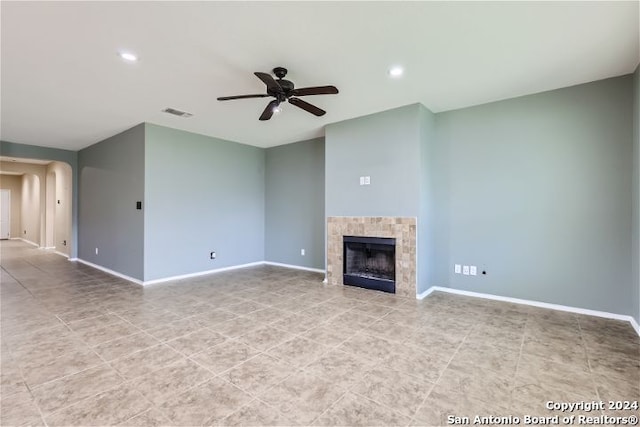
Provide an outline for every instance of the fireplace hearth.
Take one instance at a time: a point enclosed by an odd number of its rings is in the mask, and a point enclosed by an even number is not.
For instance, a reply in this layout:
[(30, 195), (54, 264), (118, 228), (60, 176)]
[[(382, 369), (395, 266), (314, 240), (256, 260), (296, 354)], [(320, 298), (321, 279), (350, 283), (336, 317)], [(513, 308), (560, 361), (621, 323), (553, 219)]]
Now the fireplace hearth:
[(395, 293), (395, 256), (396, 238), (343, 236), (343, 284), (378, 290), (390, 293)]

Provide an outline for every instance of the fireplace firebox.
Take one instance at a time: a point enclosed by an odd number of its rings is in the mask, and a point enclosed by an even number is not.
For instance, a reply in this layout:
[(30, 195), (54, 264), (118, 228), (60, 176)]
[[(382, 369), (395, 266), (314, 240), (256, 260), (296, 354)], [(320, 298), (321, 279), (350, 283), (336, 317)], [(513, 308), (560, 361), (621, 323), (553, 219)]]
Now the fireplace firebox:
[(343, 284), (378, 290), (390, 293), (395, 293), (395, 249), (396, 243), (395, 238), (363, 237), (355, 236), (343, 236)]

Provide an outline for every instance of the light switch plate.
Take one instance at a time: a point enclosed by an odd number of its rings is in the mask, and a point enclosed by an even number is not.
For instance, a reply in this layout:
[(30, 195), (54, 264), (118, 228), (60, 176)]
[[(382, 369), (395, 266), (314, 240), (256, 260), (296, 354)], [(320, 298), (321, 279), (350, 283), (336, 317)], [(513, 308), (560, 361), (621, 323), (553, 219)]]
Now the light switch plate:
[(358, 179), (360, 180), (360, 185), (362, 185), (360, 186), (365, 185), (365, 178), (366, 177), (362, 176)]
[(462, 266), (459, 264), (455, 264), (454, 267), (454, 272), (457, 274), (461, 274), (462, 270)]
[(475, 276), (477, 275), (477, 267), (472, 265), (471, 267), (470, 265), (470, 275)]
[(470, 271), (469, 266), (465, 265), (463, 267), (463, 275), (468, 275), (470, 274), (469, 269)]
[(370, 176), (365, 176), (364, 179), (364, 184), (366, 185), (370, 185)]

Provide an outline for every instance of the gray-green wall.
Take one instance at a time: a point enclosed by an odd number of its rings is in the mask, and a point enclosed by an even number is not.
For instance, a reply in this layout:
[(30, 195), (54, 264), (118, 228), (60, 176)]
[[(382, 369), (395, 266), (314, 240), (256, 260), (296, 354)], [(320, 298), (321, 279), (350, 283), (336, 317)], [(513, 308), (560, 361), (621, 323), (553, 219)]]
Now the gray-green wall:
[[(144, 280), (151, 280), (261, 261), (265, 260), (264, 253), (265, 215), (264, 210), (265, 150), (254, 147), (146, 123), (146, 139), (144, 168), (145, 186)], [(210, 251), (216, 251), (218, 257), (213, 261), (209, 257)]]
[[(435, 284), (435, 242), (431, 238), (435, 233), (435, 209), (434, 200), (437, 177), (433, 175), (431, 164), (436, 161), (435, 120), (435, 115), (419, 103), (367, 116), (327, 125), (325, 137), (325, 190), (326, 216), (389, 216), (416, 217), (418, 226), (417, 277), (417, 292), (421, 293)], [(363, 186), (359, 184), (359, 176), (370, 176), (371, 184)]]
[[(625, 76), (450, 112), (437, 114), (437, 142), (445, 146), (438, 161), (446, 166), (446, 173), (437, 179), (448, 191), (439, 193), (436, 204), (447, 212), (441, 216), (448, 219), (439, 237), (448, 239), (447, 285), (453, 288), (631, 315), (634, 309), (631, 284), (632, 184), (632, 77)], [(488, 275), (475, 277), (453, 274), (453, 263), (476, 265), (487, 270)]]
[[(266, 149), (265, 178), (265, 253), (267, 261), (318, 269), (324, 269), (325, 252), (324, 239), (324, 179), (324, 152), (325, 148), (324, 137), (306, 141), (274, 147)], [(305, 255), (301, 256), (301, 249), (305, 249)]]
[(438, 283), (437, 278), (438, 253), (440, 248), (436, 239), (437, 215), (438, 207), (436, 202), (437, 180), (439, 168), (437, 160), (437, 142), (435, 132), (435, 123), (436, 117), (430, 110), (419, 104), (420, 156), (419, 170), (420, 174), (419, 187), (419, 209), (417, 246), (417, 263), (418, 273), (417, 294), (421, 293)]
[[(417, 104), (327, 125), (325, 132), (325, 200), (326, 216), (394, 216), (419, 217), (420, 165), (420, 115), (421, 107)], [(364, 186), (359, 185), (359, 176), (370, 176), (371, 184)]]
[(634, 295), (633, 300), (635, 303), (633, 314), (637, 322), (640, 324), (640, 66), (638, 66), (634, 74), (633, 95), (633, 194), (633, 224), (632, 277)]
[(72, 170), (72, 216), (71, 245), (70, 258), (76, 258), (78, 255), (78, 153), (73, 151), (32, 145), (14, 143), (7, 141), (0, 141), (0, 155), (10, 157), (29, 159), (47, 160), (64, 162), (70, 165)]
[[(136, 202), (144, 200), (145, 140), (145, 126), (142, 124), (84, 149), (78, 151), (79, 187), (79, 258), (137, 279), (143, 281), (144, 241), (144, 219), (143, 210), (136, 210)], [(100, 251), (95, 254), (95, 247)]]

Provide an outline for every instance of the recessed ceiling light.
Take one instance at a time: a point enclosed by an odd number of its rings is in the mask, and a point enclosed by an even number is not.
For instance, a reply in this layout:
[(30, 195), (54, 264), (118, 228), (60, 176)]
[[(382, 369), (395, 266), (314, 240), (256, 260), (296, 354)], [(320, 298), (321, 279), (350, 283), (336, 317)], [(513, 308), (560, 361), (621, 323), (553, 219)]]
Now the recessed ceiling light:
[(394, 66), (389, 69), (389, 75), (392, 77), (396, 78), (402, 76), (404, 72), (404, 70), (402, 67), (398, 66)]
[(134, 54), (129, 52), (119, 52), (118, 55), (124, 60), (128, 62), (136, 62), (138, 59), (137, 55)]

